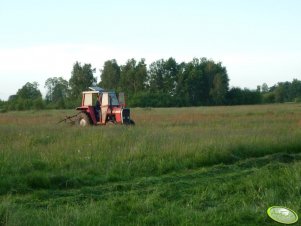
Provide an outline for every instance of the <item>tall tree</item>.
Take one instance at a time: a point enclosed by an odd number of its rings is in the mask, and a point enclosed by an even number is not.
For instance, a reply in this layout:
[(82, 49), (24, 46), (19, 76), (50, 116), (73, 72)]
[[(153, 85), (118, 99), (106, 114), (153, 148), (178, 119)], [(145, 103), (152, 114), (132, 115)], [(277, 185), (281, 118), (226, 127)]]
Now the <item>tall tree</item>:
[(210, 90), (210, 96), (213, 104), (218, 105), (225, 103), (226, 95), (228, 90), (228, 86), (227, 84), (228, 82), (225, 77), (218, 73), (214, 75), (213, 84), (212, 82), (212, 87)]
[(276, 102), (280, 102), (281, 103), (286, 101), (286, 91), (284, 83), (281, 83), (279, 82), (274, 91), (273, 91), (275, 95), (275, 100)]
[(164, 75), (164, 63), (165, 63), (163, 59), (159, 60), (158, 60), (150, 64), (148, 74), (149, 87), (152, 92), (156, 92), (161, 91), (164, 89), (164, 83), (163, 79)]
[(42, 95), (38, 87), (39, 86), (37, 82), (32, 82), (34, 83), (27, 82), (22, 88), (17, 91), (17, 97), (23, 99), (29, 99), (33, 100), (38, 98), (42, 98)]
[(86, 90), (96, 82), (96, 78), (93, 76), (93, 72), (95, 72), (95, 69), (92, 69), (92, 68), (91, 64), (84, 64), (82, 67), (81, 64), (78, 62), (76, 62), (73, 67), (70, 80), (69, 79), (69, 83), (71, 90), (71, 96), (74, 98), (78, 98), (80, 95), (82, 91)]
[(212, 60), (207, 60), (206, 58), (202, 58), (201, 61), (201, 66), (203, 70), (205, 82), (204, 91), (204, 97), (206, 101), (205, 102), (213, 104), (221, 104), (224, 102), (226, 94), (229, 88), (229, 80), (227, 72), (225, 67), (223, 67), (221, 63), (216, 63)]
[(179, 73), (177, 77), (176, 86), (176, 92), (178, 99), (184, 101), (185, 105), (217, 104), (221, 104), (225, 102), (226, 94), (228, 90), (228, 81), (229, 81), (227, 73), (226, 68), (221, 65), (221, 63), (215, 63), (214, 61), (203, 58), (199, 59), (195, 58), (190, 62), (182, 64), (182, 68)]
[(176, 93), (177, 99), (180, 103), (181, 106), (184, 106), (197, 105), (201, 104), (201, 97), (205, 95), (203, 95), (204, 77), (203, 72), (200, 66), (200, 62), (199, 59), (194, 58), (191, 62), (186, 63), (182, 63), (180, 66), (180, 72), (177, 77), (176, 84)]
[(188, 105), (193, 105), (195, 106), (204, 103), (203, 98), (204, 100), (204, 85), (205, 87), (204, 81), (205, 83), (204, 77), (205, 79), (201, 66), (199, 59), (195, 59), (187, 64), (185, 68), (184, 75), (186, 74), (187, 80), (187, 85), (184, 87), (188, 90), (187, 91), (189, 97), (189, 101)]
[(68, 81), (65, 80), (61, 77), (51, 77), (53, 78), (48, 78), (45, 83), (45, 88), (47, 89), (46, 100), (50, 102), (60, 102), (64, 101), (67, 97), (68, 91)]
[(176, 61), (175, 59), (170, 57), (165, 63), (164, 65), (165, 73), (164, 78), (164, 82), (166, 89), (167, 93), (168, 93), (172, 96), (176, 95), (175, 94), (176, 87), (177, 83), (177, 77), (179, 73), (181, 67), (180, 66)]
[(22, 88), (18, 90), (14, 98), (12, 95), (9, 101), (10, 102), (8, 108), (11, 110), (16, 110), (35, 109), (40, 109), (44, 108), (44, 103), (42, 99), (42, 95), (38, 87), (39, 86), (37, 82), (32, 82), (34, 83), (27, 82)]
[(175, 93), (177, 76), (179, 71), (179, 66), (175, 60), (176, 59), (170, 58), (166, 61), (162, 59), (152, 63), (149, 68), (148, 74), (148, 78), (150, 89), (153, 92), (162, 92), (168, 95), (173, 96), (174, 96)]
[(101, 80), (101, 81), (99, 84), (100, 86), (105, 88), (108, 89), (113, 89), (117, 90), (119, 86), (120, 78), (120, 68), (115, 59), (111, 60), (109, 60), (104, 63), (103, 71), (102, 69), (101, 72), (101, 76), (100, 74)]
[(291, 101), (299, 97), (301, 97), (301, 81), (297, 80), (298, 79), (293, 79), (293, 81), (292, 81), (290, 89), (291, 95), (292, 100)]
[(121, 67), (120, 83), (121, 89), (129, 94), (137, 94), (137, 93), (145, 90), (147, 75), (147, 70), (146, 66), (145, 61), (146, 60), (142, 59), (137, 63), (135, 59), (130, 59), (132, 60), (128, 60), (126, 64), (122, 66)]
[(267, 84), (265, 83), (263, 83), (261, 87), (261, 91), (262, 93), (266, 93), (269, 92), (269, 88)]

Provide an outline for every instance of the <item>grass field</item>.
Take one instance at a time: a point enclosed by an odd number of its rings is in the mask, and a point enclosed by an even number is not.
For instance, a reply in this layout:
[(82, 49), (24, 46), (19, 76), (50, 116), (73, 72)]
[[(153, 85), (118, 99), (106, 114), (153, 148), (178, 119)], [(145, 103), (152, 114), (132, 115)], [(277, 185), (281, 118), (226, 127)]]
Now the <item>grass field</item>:
[(284, 205), (301, 214), (301, 104), (281, 104), (276, 105), (225, 107), (171, 108), (153, 109), (132, 109), (132, 117), (137, 125), (133, 127), (120, 126), (80, 128), (66, 124), (56, 124), (62, 117), (76, 113), (73, 111), (43, 111), (11, 112), (0, 114), (0, 225), (156, 225), (280, 225), (267, 218), (266, 209), (273, 205)]

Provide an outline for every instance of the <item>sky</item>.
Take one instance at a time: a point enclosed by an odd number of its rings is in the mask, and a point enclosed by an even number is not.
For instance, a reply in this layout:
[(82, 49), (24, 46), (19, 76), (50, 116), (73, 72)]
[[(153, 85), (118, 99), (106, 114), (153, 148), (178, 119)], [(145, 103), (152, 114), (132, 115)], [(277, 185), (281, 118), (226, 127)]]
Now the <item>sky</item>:
[(73, 64), (77, 61), (83, 64), (90, 63), (92, 67), (97, 69), (95, 75), (100, 82), (100, 72), (106, 60), (116, 59), (119, 65), (125, 64), (128, 59), (134, 58), (138, 60), (145, 58), (148, 65), (157, 60), (172, 57), (179, 63), (183, 61), (188, 62), (195, 58), (205, 57), (221, 63), (227, 68), (230, 87), (237, 87), (255, 89), (259, 85), (266, 83), (271, 86), (284, 81), (291, 81), (295, 78), (301, 80), (301, 1), (297, 0), (146, 0), (42, 0), (0, 0), (0, 99), (5, 100), (11, 95), (15, 94), (27, 82), (38, 82), (40, 91), (45, 95), (44, 83), (48, 77), (62, 77), (66, 80), (70, 80)]

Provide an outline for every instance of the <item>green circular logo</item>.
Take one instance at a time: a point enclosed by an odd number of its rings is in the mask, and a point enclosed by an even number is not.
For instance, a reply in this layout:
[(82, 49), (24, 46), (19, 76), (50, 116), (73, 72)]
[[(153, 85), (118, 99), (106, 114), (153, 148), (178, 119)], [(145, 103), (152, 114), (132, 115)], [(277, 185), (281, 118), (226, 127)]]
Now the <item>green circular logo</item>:
[(280, 223), (287, 224), (292, 224), (297, 222), (298, 220), (298, 215), (292, 210), (286, 207), (278, 206), (272, 206), (274, 207), (270, 207), (267, 211), (268, 216), (274, 220)]

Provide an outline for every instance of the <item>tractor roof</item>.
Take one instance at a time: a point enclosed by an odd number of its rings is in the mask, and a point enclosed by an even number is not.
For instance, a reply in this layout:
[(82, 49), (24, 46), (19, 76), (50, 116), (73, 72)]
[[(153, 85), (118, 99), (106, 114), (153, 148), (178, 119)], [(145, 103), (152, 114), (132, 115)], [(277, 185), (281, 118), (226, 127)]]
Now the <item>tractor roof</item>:
[(105, 91), (103, 88), (95, 86), (96, 87), (90, 87), (88, 88), (92, 91), (84, 91), (81, 93), (86, 94), (97, 94), (101, 93)]
[(101, 92), (97, 91), (84, 91), (81, 93), (86, 94), (98, 94)]
[(100, 93), (115, 93), (115, 91), (113, 90), (106, 90), (100, 87), (94, 86), (96, 87), (90, 87), (88, 88), (92, 91), (83, 91), (82, 93), (86, 94), (91, 93), (91, 94)]
[(104, 92), (105, 90), (103, 88), (95, 86), (96, 87), (89, 87), (89, 89), (91, 89), (93, 91)]

